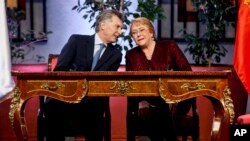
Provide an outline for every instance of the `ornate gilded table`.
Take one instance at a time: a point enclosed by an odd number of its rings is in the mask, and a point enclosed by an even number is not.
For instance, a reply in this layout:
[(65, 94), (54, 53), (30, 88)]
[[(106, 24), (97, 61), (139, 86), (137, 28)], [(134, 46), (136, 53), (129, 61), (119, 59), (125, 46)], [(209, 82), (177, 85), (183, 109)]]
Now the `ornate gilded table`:
[(24, 114), (25, 103), (34, 96), (46, 96), (71, 103), (78, 103), (85, 95), (92, 96), (160, 96), (168, 103), (175, 103), (198, 96), (205, 96), (210, 100), (213, 106), (214, 110), (213, 127), (211, 133), (211, 140), (224, 141), (229, 140), (229, 126), (233, 121), (234, 116), (233, 105), (230, 95), (230, 90), (228, 87), (228, 81), (227, 79), (229, 72), (181, 72), (171, 71), (167, 72), (161, 71), (154, 71), (146, 72), (143, 71), (139, 72), (12, 72), (13, 76), (16, 77), (16, 87), (14, 91), (14, 97), (11, 103), (11, 108), (9, 114), (10, 119), (18, 140), (23, 141), (28, 141), (27, 129)]

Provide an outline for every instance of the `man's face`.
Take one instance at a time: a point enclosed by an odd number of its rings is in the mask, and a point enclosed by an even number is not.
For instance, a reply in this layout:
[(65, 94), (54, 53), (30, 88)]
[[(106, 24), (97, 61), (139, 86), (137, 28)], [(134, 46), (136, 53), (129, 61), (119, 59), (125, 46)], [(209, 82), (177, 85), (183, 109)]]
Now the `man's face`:
[(107, 20), (102, 23), (101, 24), (101, 28), (100, 33), (102, 37), (104, 42), (109, 43), (116, 42), (116, 41), (122, 32), (122, 27), (123, 23), (122, 22), (117, 16), (113, 16), (111, 19)]

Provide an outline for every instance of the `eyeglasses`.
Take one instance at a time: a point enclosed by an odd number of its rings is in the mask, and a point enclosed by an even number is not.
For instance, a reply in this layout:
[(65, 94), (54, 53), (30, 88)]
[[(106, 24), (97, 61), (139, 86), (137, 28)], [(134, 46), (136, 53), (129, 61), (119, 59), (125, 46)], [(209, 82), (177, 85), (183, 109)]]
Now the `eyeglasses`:
[(146, 34), (144, 33), (148, 30), (144, 28), (139, 28), (141, 29), (137, 30), (131, 32), (132, 36), (134, 36), (138, 35), (139, 32), (140, 36), (142, 34)]

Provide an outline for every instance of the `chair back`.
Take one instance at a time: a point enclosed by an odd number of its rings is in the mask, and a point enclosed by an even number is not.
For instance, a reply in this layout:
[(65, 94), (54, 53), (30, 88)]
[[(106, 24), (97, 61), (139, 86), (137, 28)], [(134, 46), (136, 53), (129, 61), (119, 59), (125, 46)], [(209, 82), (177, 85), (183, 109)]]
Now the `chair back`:
[(48, 71), (53, 71), (56, 65), (58, 60), (59, 54), (49, 54), (48, 59)]

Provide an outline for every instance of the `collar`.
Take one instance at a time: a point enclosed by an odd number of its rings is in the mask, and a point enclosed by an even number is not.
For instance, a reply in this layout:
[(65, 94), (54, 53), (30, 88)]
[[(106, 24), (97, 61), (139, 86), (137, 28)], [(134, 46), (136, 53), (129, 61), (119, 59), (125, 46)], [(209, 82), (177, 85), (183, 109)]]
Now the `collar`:
[(103, 45), (107, 46), (107, 44), (103, 43), (103, 42), (97, 33), (95, 35), (95, 45), (105, 44)]

